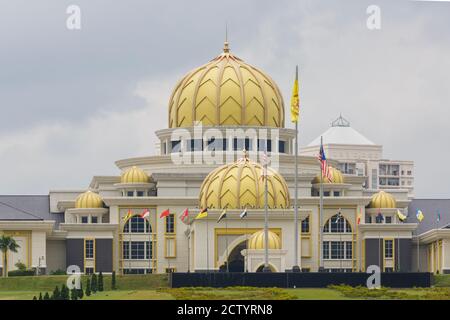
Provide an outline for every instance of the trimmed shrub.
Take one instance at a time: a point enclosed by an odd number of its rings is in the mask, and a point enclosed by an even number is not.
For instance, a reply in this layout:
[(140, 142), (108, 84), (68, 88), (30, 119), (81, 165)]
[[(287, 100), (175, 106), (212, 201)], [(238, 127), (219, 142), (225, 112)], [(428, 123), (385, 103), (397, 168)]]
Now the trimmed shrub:
[(56, 286), (53, 292), (53, 294), (52, 299), (55, 300), (61, 300), (61, 293), (58, 287), (59, 286)]
[(29, 270), (17, 270), (9, 271), (8, 274), (9, 277), (22, 276), (34, 276), (35, 274), (35, 270), (27, 269)]
[(78, 298), (78, 290), (74, 288), (72, 289), (71, 290), (71, 300), (77, 300)]
[(111, 288), (112, 290), (116, 290), (117, 289), (116, 286), (116, 274), (114, 270), (112, 273), (111, 284)]
[(98, 281), (97, 290), (100, 292), (104, 290), (103, 281), (103, 277), (102, 272), (100, 272), (98, 277)]
[(95, 273), (93, 273), (91, 279), (91, 289), (92, 293), (96, 293), (97, 291), (97, 277)]
[(85, 290), (86, 296), (90, 296), (91, 294), (91, 282), (89, 278), (87, 279), (86, 288), (86, 292)]

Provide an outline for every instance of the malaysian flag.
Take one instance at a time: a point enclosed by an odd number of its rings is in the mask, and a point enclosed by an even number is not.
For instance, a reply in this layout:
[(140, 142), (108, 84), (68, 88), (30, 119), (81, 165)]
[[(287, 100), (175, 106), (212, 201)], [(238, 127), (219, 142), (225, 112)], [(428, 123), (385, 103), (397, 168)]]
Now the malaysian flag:
[(330, 172), (329, 168), (323, 147), (323, 145), (321, 142), (320, 148), (320, 152), (318, 156), (318, 160), (319, 160), (321, 165), (321, 169), (322, 177), (327, 178), (330, 183), (332, 180), (331, 172)]

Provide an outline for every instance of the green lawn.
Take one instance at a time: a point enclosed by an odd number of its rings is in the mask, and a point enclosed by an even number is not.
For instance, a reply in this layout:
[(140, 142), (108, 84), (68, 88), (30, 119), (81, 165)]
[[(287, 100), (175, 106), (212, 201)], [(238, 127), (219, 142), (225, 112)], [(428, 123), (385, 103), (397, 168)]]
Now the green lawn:
[[(104, 283), (105, 291), (94, 294), (89, 297), (84, 296), (84, 300), (152, 300), (183, 299), (200, 300), (204, 299), (219, 300), (245, 300), (249, 299), (264, 300), (286, 300), (290, 299), (313, 300), (383, 299), (450, 299), (450, 275), (435, 276), (435, 287), (423, 289), (384, 289), (380, 291), (374, 290), (369, 291), (365, 288), (338, 287), (334, 288), (309, 288), (291, 289), (269, 288), (233, 287), (223, 289), (203, 288), (168, 288), (167, 275), (129, 275), (116, 277), (118, 290), (111, 290), (111, 276), (104, 276)], [(0, 300), (31, 300), (34, 296), (38, 297), (40, 292), (44, 295), (47, 290), (50, 294), (56, 287), (66, 283), (67, 276), (41, 276), (37, 277), (20, 277), (0, 278)], [(86, 277), (82, 277), (83, 287), (85, 287)]]
[[(16, 277), (0, 278), (0, 292), (9, 291), (36, 291), (38, 292), (53, 291), (57, 285), (61, 288), (61, 285), (66, 284), (67, 279), (67, 275), (61, 275), (59, 276), (24, 276)], [(150, 275), (140, 275), (116, 276), (116, 287), (122, 290), (135, 290), (155, 288), (166, 287), (168, 286), (168, 277), (164, 274), (152, 274)], [(104, 282), (105, 290), (111, 290), (111, 276), (104, 275)], [(82, 275), (82, 282), (85, 286), (87, 277)]]

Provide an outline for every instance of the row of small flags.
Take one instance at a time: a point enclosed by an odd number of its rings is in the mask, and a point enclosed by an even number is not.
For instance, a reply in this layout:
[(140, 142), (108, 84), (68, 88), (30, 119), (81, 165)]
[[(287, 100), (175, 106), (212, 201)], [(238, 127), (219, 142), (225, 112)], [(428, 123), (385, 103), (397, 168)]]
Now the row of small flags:
[[(200, 211), (196, 216), (194, 220), (202, 219), (208, 217), (208, 209), (206, 208)], [(180, 216), (180, 219), (185, 223), (189, 222), (184, 220), (189, 217), (189, 211), (187, 207)], [(419, 209), (417, 209), (416, 214), (416, 218), (420, 223), (424, 218), (424, 213)], [(400, 221), (405, 221), (408, 217), (399, 210), (397, 208), (397, 215)], [(125, 222), (129, 220), (133, 215), (132, 209), (129, 209), (126, 215), (121, 219)], [(137, 216), (144, 219), (150, 216), (150, 212), (147, 208), (142, 213), (137, 215)], [(217, 223), (227, 217), (227, 209), (224, 209), (218, 218)], [(249, 214), (246, 207), (239, 215), (241, 219), (245, 218)], [(166, 217), (170, 215), (170, 210), (166, 209), (160, 214), (160, 218)], [(384, 217), (380, 211), (375, 219), (380, 222), (384, 221)], [(361, 221), (361, 211), (357, 218), (357, 224), (359, 225)], [(437, 213), (436, 221), (439, 222), (441, 218), (439, 210)], [(343, 216), (339, 210), (337, 218), (338, 220)]]
[[(203, 209), (198, 213), (194, 219), (195, 220), (206, 218), (208, 215), (208, 209), (206, 208), (204, 209)], [(185, 223), (189, 223), (186, 219), (189, 215), (189, 211), (187, 207), (180, 216), (181, 221)], [(134, 215), (131, 209), (129, 209), (127, 213), (122, 219), (125, 222), (129, 220)], [(136, 215), (139, 217), (144, 219), (150, 216), (150, 212), (148, 209), (144, 209), (143, 213)], [(222, 220), (227, 217), (227, 209), (224, 209), (220, 215), (217, 221), (218, 224), (221, 220)], [(162, 211), (160, 215), (160, 219), (166, 217), (170, 215), (170, 211), (171, 210), (167, 209), (163, 211)], [(245, 218), (248, 214), (247, 209), (246, 207), (239, 215), (241, 219)]]
[[(425, 217), (423, 213), (420, 209), (417, 209), (416, 214), (416, 219), (421, 223), (424, 218)], [(397, 217), (398, 217), (400, 221), (404, 222), (408, 217), (399, 210), (397, 208)], [(378, 222), (379, 221), (384, 221), (384, 217), (381, 212), (379, 212), (376, 218)], [(361, 221), (361, 211), (360, 213), (357, 217), (357, 224), (359, 225)], [(441, 218), (440, 213), (438, 210), (437, 214), (436, 221), (439, 222)], [(341, 214), (339, 211), (338, 215), (338, 219), (339, 218)]]

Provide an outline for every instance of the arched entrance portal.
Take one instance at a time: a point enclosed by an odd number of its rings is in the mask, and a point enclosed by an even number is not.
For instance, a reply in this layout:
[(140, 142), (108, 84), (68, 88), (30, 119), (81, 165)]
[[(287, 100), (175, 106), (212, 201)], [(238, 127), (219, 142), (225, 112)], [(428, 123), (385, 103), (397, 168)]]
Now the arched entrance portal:
[[(263, 272), (264, 266), (264, 264), (262, 264), (257, 268), (256, 272)], [(274, 267), (273, 265), (269, 264), (269, 268), (271, 271), (272, 272), (277, 272), (277, 271)]]
[(230, 252), (228, 260), (229, 262), (229, 272), (244, 272), (245, 264), (244, 256), (242, 256), (241, 251), (247, 248), (247, 241), (244, 241), (239, 244)]

